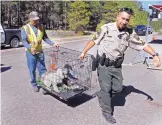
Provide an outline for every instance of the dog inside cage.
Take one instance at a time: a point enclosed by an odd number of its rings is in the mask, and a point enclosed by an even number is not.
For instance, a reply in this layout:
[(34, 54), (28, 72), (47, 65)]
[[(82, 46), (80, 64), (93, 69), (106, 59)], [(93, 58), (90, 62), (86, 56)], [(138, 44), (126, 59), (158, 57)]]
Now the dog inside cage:
[(67, 99), (72, 97), (78, 94), (90, 89), (91, 85), (91, 72), (92, 74), (91, 67), (91, 56), (86, 56), (84, 60), (80, 60), (79, 57), (80, 52), (74, 50), (66, 49), (68, 48), (59, 47), (58, 51), (53, 48), (46, 50), (44, 50), (45, 60), (46, 65), (47, 69), (47, 73), (46, 71), (40, 78), (38, 84), (40, 84), (41, 87), (51, 93), (55, 94), (61, 98), (63, 99)]

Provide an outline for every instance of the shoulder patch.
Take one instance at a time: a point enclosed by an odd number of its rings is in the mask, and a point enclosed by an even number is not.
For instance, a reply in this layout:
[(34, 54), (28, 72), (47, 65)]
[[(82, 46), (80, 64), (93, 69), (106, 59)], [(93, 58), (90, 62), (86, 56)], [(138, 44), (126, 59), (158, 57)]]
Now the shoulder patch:
[(138, 35), (136, 34), (135, 33), (134, 38), (139, 41), (140, 39)]
[(142, 44), (143, 45), (146, 43), (144, 41), (140, 39), (140, 41)]
[(146, 43), (141, 39), (140, 38), (136, 33), (133, 37), (135, 38), (133, 39), (136, 39), (140, 44), (144, 45)]

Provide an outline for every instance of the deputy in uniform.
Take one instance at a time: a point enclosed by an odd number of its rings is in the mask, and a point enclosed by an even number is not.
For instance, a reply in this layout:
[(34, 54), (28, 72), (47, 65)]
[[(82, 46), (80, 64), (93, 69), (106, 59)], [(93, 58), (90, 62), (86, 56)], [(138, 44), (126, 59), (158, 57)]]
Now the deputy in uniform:
[(33, 11), (29, 13), (29, 23), (23, 26), (21, 32), (22, 42), (24, 46), (26, 51), (27, 63), (31, 79), (31, 84), (33, 88), (34, 92), (38, 92), (39, 89), (38, 88), (36, 82), (36, 74), (35, 76), (36, 67), (37, 67), (39, 72), (39, 76), (41, 76), (46, 70), (44, 59), (44, 54), (42, 48), (42, 40), (43, 40), (48, 44), (52, 46), (57, 47), (58, 45), (53, 42), (48, 38), (46, 33), (45, 30), (41, 24), (39, 24), (39, 17), (37, 12), (35, 11)]
[(86, 46), (83, 50), (80, 56), (80, 59), (83, 59), (88, 50), (94, 46), (96, 43), (98, 46), (98, 53), (97, 60), (98, 64), (97, 68), (98, 78), (101, 90), (100, 91), (98, 95), (99, 103), (102, 110), (102, 113), (105, 118), (107, 122), (113, 123), (117, 123), (114, 117), (112, 116), (111, 99), (113, 95), (122, 91), (122, 84), (123, 78), (121, 69), (121, 65), (124, 59), (124, 52), (128, 49), (126, 48), (130, 47), (137, 50), (143, 50), (153, 56), (153, 59), (156, 63), (158, 68), (161, 64), (160, 59), (157, 54), (150, 46), (137, 36), (137, 35), (133, 30), (133, 29), (128, 27), (128, 24), (132, 15), (133, 15), (133, 10), (128, 8), (121, 8), (119, 12), (116, 19), (116, 22), (103, 25), (100, 29), (100, 34), (98, 35), (88, 42)]

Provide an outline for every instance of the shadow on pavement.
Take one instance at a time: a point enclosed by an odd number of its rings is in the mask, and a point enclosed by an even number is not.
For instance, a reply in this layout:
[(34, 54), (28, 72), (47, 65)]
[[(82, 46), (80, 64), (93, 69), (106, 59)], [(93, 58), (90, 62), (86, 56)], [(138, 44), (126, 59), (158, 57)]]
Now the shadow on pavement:
[[(5, 46), (1, 46), (1, 50), (14, 49), (16, 48), (12, 48), (9, 46), (3, 47)], [(23, 45), (19, 45), (18, 49), (19, 48), (24, 47)]]
[(149, 43), (154, 44), (162, 44), (162, 39), (155, 39), (157, 40), (153, 40)]
[(126, 99), (125, 98), (130, 94), (133, 92), (134, 93), (142, 94), (146, 96), (148, 98), (146, 99), (152, 101), (153, 99), (151, 96), (144, 92), (138, 89), (137, 89), (130, 85), (131, 86), (123, 86), (123, 91), (119, 93), (112, 98), (112, 109), (114, 112), (114, 107), (117, 106), (124, 106), (126, 101)]
[(96, 96), (94, 96), (85, 94), (85, 93), (80, 94), (75, 96), (75, 97), (68, 99), (70, 100), (66, 100), (66, 101), (61, 99), (57, 96), (53, 94), (49, 93), (46, 95), (49, 95), (53, 97), (59, 101), (60, 101), (65, 104), (69, 106), (74, 108), (90, 100)]
[(69, 100), (68, 99), (67, 105), (72, 107), (76, 107), (92, 99), (93, 97), (94, 99), (94, 96), (88, 95), (84, 93), (80, 95), (73, 98)]
[(1, 73), (11, 69), (11, 66), (7, 66), (9, 67), (1, 67)]

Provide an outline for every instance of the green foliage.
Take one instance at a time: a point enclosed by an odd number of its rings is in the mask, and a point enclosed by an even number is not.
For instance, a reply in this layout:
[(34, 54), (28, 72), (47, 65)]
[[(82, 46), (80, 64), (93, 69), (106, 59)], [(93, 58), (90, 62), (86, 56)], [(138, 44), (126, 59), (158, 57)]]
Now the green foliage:
[(153, 27), (154, 31), (158, 32), (156, 31), (161, 31), (162, 29), (162, 19), (157, 20), (159, 21), (152, 21), (151, 20), (150, 25)]
[[(50, 29), (59, 29), (57, 28), (64, 29), (62, 28), (66, 29), (68, 28), (77, 32), (82, 32), (78, 34), (83, 34), (83, 31), (87, 30), (99, 31), (100, 27), (104, 24), (106, 23), (115, 21), (117, 15), (120, 8), (126, 7), (131, 8), (134, 10), (134, 17), (133, 15), (130, 21), (130, 25), (134, 26), (139, 24), (143, 24), (146, 25), (147, 23), (148, 14), (147, 12), (143, 10), (141, 2), (133, 1), (83, 1), (79, 0), (75, 1), (69, 1), (65, 0), (67, 1), (2, 1), (1, 3), (1, 7), (3, 11), (1, 13), (1, 23), (6, 22), (8, 22), (9, 27), (13, 26), (17, 26), (20, 27), (26, 23), (28, 19), (28, 15), (32, 10), (37, 11), (38, 11), (39, 15), (41, 18), (41, 22), (44, 22), (45, 28)], [(161, 27), (162, 27), (160, 22), (151, 22), (151, 24), (155, 30), (158, 30), (160, 26)]]
[(49, 29), (56, 28), (57, 28), (63, 25), (63, 20), (65, 17), (63, 13), (65, 12), (63, 10), (65, 5), (64, 3), (66, 2), (58, 1), (13, 1), (4, 1), (2, 2), (1, 2), (3, 10), (2, 13), (2, 18), (1, 22), (3, 25), (3, 22), (8, 22), (9, 27), (15, 26), (20, 27), (28, 22), (28, 14), (32, 11), (36, 11), (38, 12), (41, 19), (41, 22), (44, 22), (45, 27)]
[(88, 1), (87, 4), (89, 4), (89, 10), (91, 13), (90, 17), (89, 26), (88, 28), (91, 30), (95, 30), (97, 26), (98, 23), (100, 23), (101, 17), (101, 13), (102, 7), (99, 1)]
[(96, 31), (97, 31), (101, 28), (99, 28), (104, 22), (107, 23), (107, 22), (111, 22), (115, 21), (116, 17), (117, 14), (120, 8), (125, 8), (123, 7), (132, 8), (134, 12), (134, 16), (132, 16), (129, 24), (130, 25), (134, 27), (135, 25), (142, 24), (146, 25), (147, 23), (148, 13), (142, 9), (142, 6), (140, 2), (132, 1), (106, 1), (101, 3), (103, 5), (102, 8), (102, 20), (103, 20), (105, 21), (100, 21), (100, 22), (97, 26)]
[(89, 17), (91, 13), (89, 13), (91, 12), (86, 9), (90, 7), (89, 6), (86, 2), (80, 1), (74, 1), (76, 2), (71, 2), (69, 5), (69, 10), (67, 14), (67, 19), (69, 26), (69, 27), (71, 30), (75, 30), (77, 33), (77, 31), (81, 31), (86, 29), (88, 22), (89, 24), (89, 19), (90, 19)]
[(106, 21), (104, 22), (114, 22), (116, 18), (116, 16), (118, 12), (119, 8), (118, 7), (118, 3), (114, 1), (106, 1), (101, 3), (103, 4), (102, 8), (102, 19)]
[(99, 32), (102, 25), (103, 26), (105, 24), (105, 20), (101, 20), (101, 22), (97, 25), (96, 32)]

